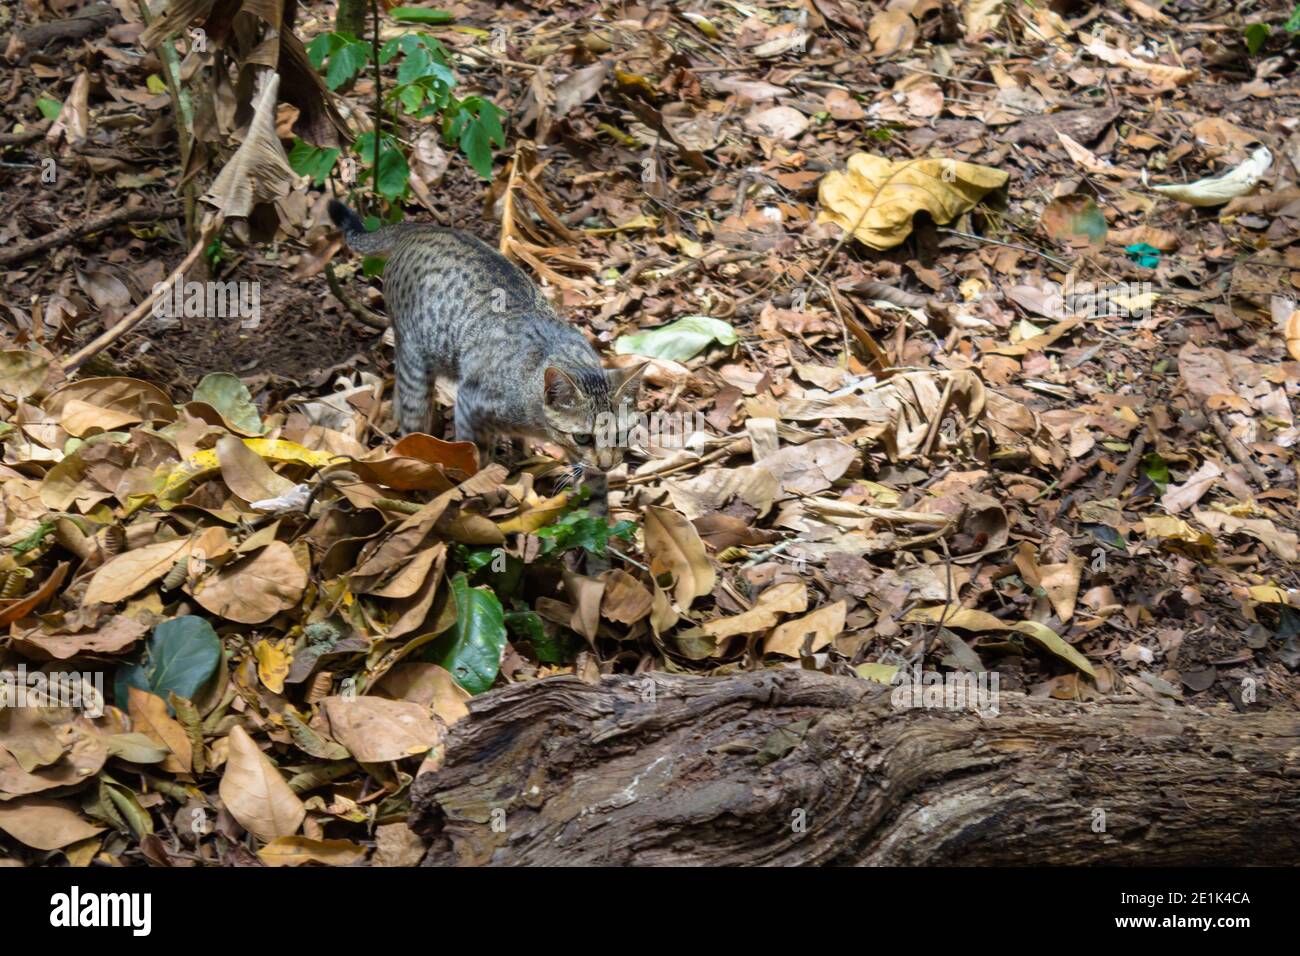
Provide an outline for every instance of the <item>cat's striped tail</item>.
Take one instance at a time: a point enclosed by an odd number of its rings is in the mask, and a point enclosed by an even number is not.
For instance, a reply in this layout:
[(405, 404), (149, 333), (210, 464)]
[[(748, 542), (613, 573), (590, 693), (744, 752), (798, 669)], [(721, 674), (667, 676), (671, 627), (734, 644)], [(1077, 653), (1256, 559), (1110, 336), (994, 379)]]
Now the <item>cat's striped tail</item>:
[(349, 248), (359, 253), (381, 255), (388, 252), (397, 238), (396, 231), (391, 227), (384, 227), (372, 232), (367, 232), (362, 220), (351, 208), (336, 199), (329, 199), (328, 212), (332, 220), (340, 229)]

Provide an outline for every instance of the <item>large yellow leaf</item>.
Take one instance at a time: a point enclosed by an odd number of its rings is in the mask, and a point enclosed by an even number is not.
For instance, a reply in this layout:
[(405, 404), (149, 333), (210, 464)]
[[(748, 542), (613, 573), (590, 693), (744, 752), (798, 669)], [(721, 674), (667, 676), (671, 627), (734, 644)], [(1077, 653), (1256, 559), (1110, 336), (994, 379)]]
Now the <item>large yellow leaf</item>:
[(219, 788), (219, 794), (226, 808), (240, 825), (265, 843), (297, 832), (306, 814), (305, 806), (241, 725), (232, 726), (228, 739), (228, 758)]
[[(221, 460), (216, 449), (208, 449), (196, 453), (178, 464), (161, 466), (154, 476), (155, 493), (163, 507), (170, 507), (184, 498), (192, 481), (211, 475), (221, 469)], [(316, 468), (322, 468), (343, 458), (328, 452), (312, 450), (289, 440), (245, 438), (242, 443), (260, 458), (286, 462), (298, 462)]]
[(823, 178), (818, 192), (822, 209), (817, 222), (833, 222), (872, 248), (883, 250), (899, 245), (911, 233), (913, 216), (924, 209), (937, 223), (946, 224), (972, 208), (991, 190), (1001, 187), (1008, 179), (1007, 173), (986, 166), (940, 158), (929, 158), (897, 162), (878, 155), (858, 153), (849, 158), (847, 171), (832, 171)]

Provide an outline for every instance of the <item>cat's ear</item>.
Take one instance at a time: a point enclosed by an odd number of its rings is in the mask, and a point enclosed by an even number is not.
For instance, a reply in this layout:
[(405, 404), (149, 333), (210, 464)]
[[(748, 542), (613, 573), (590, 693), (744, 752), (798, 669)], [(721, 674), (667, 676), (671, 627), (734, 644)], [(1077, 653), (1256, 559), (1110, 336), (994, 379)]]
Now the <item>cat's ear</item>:
[(649, 369), (650, 361), (626, 368), (607, 369), (606, 373), (613, 395), (613, 404), (618, 404), (628, 396), (635, 395), (643, 375)]
[(544, 371), (544, 396), (546, 405), (556, 407), (569, 407), (577, 404), (579, 396), (579, 390), (576, 382), (569, 374), (554, 366), (548, 366)]

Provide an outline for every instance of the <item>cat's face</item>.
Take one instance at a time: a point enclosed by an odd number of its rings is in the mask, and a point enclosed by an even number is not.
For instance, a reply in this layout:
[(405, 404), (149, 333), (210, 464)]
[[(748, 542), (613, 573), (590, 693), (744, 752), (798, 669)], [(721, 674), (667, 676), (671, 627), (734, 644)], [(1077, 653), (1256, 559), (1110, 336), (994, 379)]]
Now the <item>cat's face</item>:
[(544, 374), (544, 407), (549, 439), (564, 448), (574, 462), (606, 473), (623, 461), (625, 434), (619, 423), (628, 421), (635, 412), (640, 379), (648, 363), (629, 369), (572, 372), (553, 366), (546, 368)]

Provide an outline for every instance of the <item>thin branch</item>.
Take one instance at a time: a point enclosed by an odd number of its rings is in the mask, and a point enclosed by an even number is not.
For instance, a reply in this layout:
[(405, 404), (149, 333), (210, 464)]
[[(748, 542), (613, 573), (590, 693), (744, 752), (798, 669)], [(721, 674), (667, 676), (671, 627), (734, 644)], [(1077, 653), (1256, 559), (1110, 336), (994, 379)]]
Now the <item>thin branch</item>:
[(222, 220), (217, 216), (204, 227), (198, 240), (186, 256), (165, 280), (154, 287), (154, 291), (131, 312), (117, 323), (63, 362), (62, 366), (65, 373), (71, 373), (87, 360), (103, 350), (132, 329), (149, 314), (154, 302), (172, 286), (199, 257), (214, 235), (219, 232)]
[(34, 239), (0, 250), (0, 264), (6, 264), (23, 260), (49, 248), (66, 244), (85, 235), (98, 232), (122, 223), (180, 218), (183, 209), (175, 206), (168, 206), (160, 210), (147, 207), (121, 208), (93, 219), (67, 225)]

